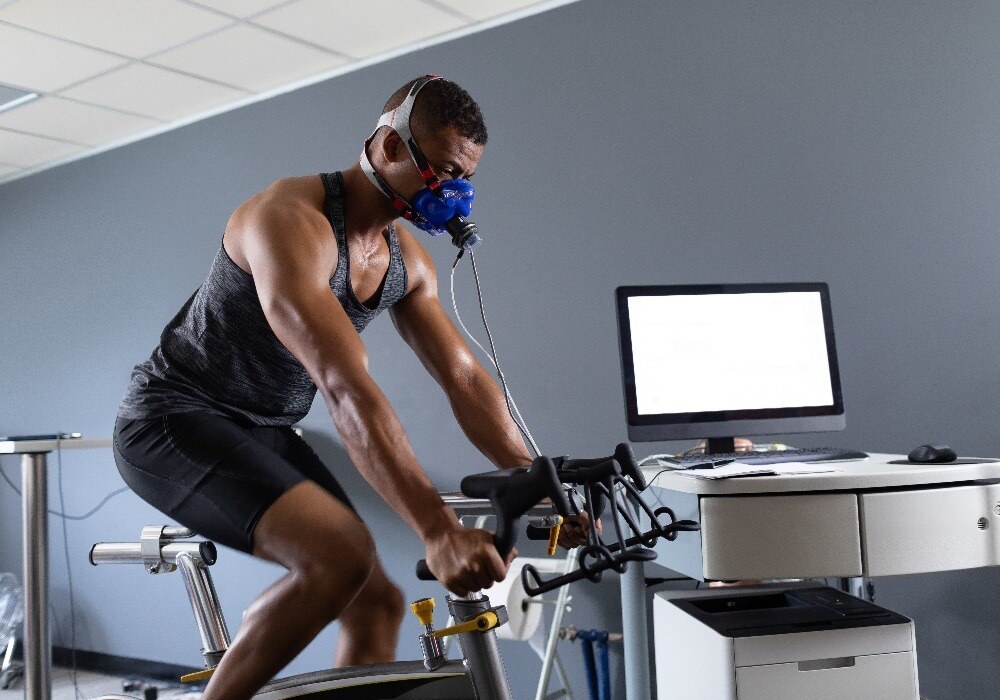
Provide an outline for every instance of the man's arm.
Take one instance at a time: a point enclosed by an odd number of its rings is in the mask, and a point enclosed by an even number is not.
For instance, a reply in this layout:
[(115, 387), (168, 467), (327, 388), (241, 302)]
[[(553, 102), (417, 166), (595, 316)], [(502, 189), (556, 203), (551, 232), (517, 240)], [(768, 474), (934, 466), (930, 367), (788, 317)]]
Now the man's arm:
[[(502, 391), (490, 374), (475, 358), (456, 327), (442, 307), (438, 295), (436, 274), (433, 263), (422, 246), (413, 239), (412, 234), (397, 226), (412, 286), (407, 295), (390, 309), (390, 314), (399, 333), (414, 351), (424, 366), (445, 391), (457, 420), (472, 444), (499, 468), (525, 466), (532, 461), (518, 429), (508, 411)], [(589, 525), (589, 518), (583, 514), (568, 518), (561, 529), (559, 543), (568, 548), (585, 544)], [(600, 533), (601, 526), (599, 521), (596, 527)]]
[(436, 275), (433, 264), (426, 252), (409, 234), (400, 231), (400, 239), (404, 249), (411, 288), (404, 298), (391, 307), (390, 314), (394, 324), (401, 336), (414, 351), (424, 366), (445, 392), (458, 422), (471, 443), (498, 468), (525, 466), (532, 461), (518, 428), (509, 414), (502, 391), (490, 374), (476, 359), (439, 301)]
[(302, 363), (322, 395), (351, 458), (363, 476), (424, 541), (430, 568), (448, 588), (458, 593), (477, 590), (503, 578), (506, 569), (487, 532), (461, 528), (453, 511), (447, 508), (420, 466), (391, 406), (368, 372), (366, 351), (356, 330), (329, 286), (329, 276), (338, 255), (328, 224), (319, 212), (298, 203), (268, 203), (241, 217), (240, 240), (267, 321), (285, 347)]

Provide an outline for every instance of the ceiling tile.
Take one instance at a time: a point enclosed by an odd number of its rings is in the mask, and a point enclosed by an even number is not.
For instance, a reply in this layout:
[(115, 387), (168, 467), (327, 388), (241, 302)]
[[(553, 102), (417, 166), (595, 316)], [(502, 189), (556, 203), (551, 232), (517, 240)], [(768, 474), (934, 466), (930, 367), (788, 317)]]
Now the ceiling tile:
[(260, 91), (334, 68), (345, 63), (345, 59), (252, 26), (239, 25), (161, 54), (150, 60), (163, 65), (243, 87), (253, 91)]
[(205, 6), (233, 15), (241, 17), (245, 17), (270, 8), (285, 2), (285, 0), (195, 0), (201, 5)]
[(134, 64), (86, 82), (63, 93), (67, 97), (145, 115), (162, 120), (170, 120), (193, 115), (199, 111), (244, 97), (245, 92), (221, 86), (161, 68), (139, 64)]
[(502, 14), (540, 3), (543, 0), (491, 0), (487, 2), (480, 0), (436, 0), (436, 2), (452, 8), (468, 16), (478, 20), (488, 19)]
[(0, 7), (0, 20), (43, 32), (98, 48), (139, 58), (230, 24), (233, 20), (179, 0), (104, 0), (87, 2), (60, 0), (20, 0), (12, 4)]
[(416, 0), (299, 0), (294, 3), (280, 7), (254, 18), (254, 22), (358, 58), (370, 56), (458, 28), (465, 23), (453, 15)]
[(0, 47), (3, 47), (0, 63), (0, 82), (40, 91), (54, 91), (125, 63), (123, 59), (97, 50), (81, 47), (4, 24), (0, 24)]
[(25, 105), (0, 114), (0, 126), (41, 135), (70, 140), (91, 145), (98, 145), (154, 128), (161, 122), (125, 114), (112, 110), (86, 105), (56, 97), (46, 96)]
[(26, 135), (0, 128), (0, 161), (21, 166), (30, 166), (50, 160), (62, 157), (83, 149), (83, 146), (70, 144), (35, 136)]

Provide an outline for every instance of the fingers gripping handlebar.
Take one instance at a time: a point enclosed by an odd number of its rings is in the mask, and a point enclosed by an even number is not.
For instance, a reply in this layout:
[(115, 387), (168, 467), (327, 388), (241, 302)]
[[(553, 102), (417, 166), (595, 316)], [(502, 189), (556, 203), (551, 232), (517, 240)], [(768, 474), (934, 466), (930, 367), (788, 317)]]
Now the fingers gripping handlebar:
[[(557, 512), (565, 517), (571, 513), (570, 504), (561, 484), (553, 460), (546, 456), (540, 456), (533, 461), (530, 467), (499, 470), (467, 476), (461, 482), (462, 493), (471, 498), (483, 498), (489, 500), (497, 517), (497, 528), (493, 538), (501, 558), (505, 558), (515, 546), (520, 518), (546, 497), (551, 500)], [(426, 559), (417, 563), (416, 574), (420, 580), (436, 580), (427, 565)]]

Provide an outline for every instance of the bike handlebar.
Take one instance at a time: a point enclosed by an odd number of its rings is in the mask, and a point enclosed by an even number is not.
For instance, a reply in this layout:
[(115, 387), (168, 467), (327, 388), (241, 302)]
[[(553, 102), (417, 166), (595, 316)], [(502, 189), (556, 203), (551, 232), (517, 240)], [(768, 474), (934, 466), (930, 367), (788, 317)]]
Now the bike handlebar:
[[(566, 517), (570, 514), (570, 505), (561, 485), (554, 462), (548, 456), (539, 456), (527, 467), (499, 470), (466, 476), (461, 483), (461, 491), (466, 497), (488, 499), (497, 518), (497, 528), (493, 538), (500, 557), (505, 559), (516, 544), (519, 519), (546, 497), (550, 499), (557, 513)], [(422, 558), (417, 564), (416, 575), (421, 580), (437, 580)]]
[[(651, 509), (639, 493), (646, 488), (646, 481), (628, 444), (621, 443), (610, 457), (580, 459), (537, 457), (530, 467), (494, 471), (467, 476), (461, 482), (462, 492), (466, 497), (488, 499), (498, 520), (494, 541), (501, 557), (506, 558), (516, 542), (519, 519), (546, 497), (550, 498), (557, 513), (564, 517), (586, 511), (592, 523), (600, 518), (609, 503), (617, 541), (607, 545), (593, 527), (588, 535), (588, 545), (581, 549), (578, 570), (543, 582), (535, 568), (527, 564), (522, 571), (522, 580), (529, 595), (536, 595), (585, 577), (598, 582), (603, 572), (611, 567), (622, 573), (629, 561), (649, 561), (657, 555), (647, 548), (661, 538), (674, 540), (679, 532), (700, 529), (695, 521), (677, 519), (669, 508)], [(649, 519), (651, 529), (644, 532), (627, 507), (619, 501), (620, 494)], [(575, 495), (574, 487), (582, 487), (586, 495), (583, 510), (563, 492), (566, 486)], [(415, 572), (420, 580), (436, 580), (424, 560), (419, 560)], [(529, 539), (548, 539), (548, 530), (529, 526)], [(662, 515), (669, 517), (669, 524), (659, 522)], [(628, 529), (622, 527), (623, 519)]]

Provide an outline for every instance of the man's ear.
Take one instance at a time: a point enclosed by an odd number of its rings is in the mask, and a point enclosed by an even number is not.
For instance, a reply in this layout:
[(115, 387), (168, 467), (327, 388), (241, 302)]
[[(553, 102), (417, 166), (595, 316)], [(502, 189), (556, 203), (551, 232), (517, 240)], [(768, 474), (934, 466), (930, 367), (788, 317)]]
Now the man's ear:
[(381, 153), (387, 162), (393, 163), (406, 157), (407, 153), (405, 145), (397, 132), (389, 127), (384, 129), (385, 134), (380, 145)]

